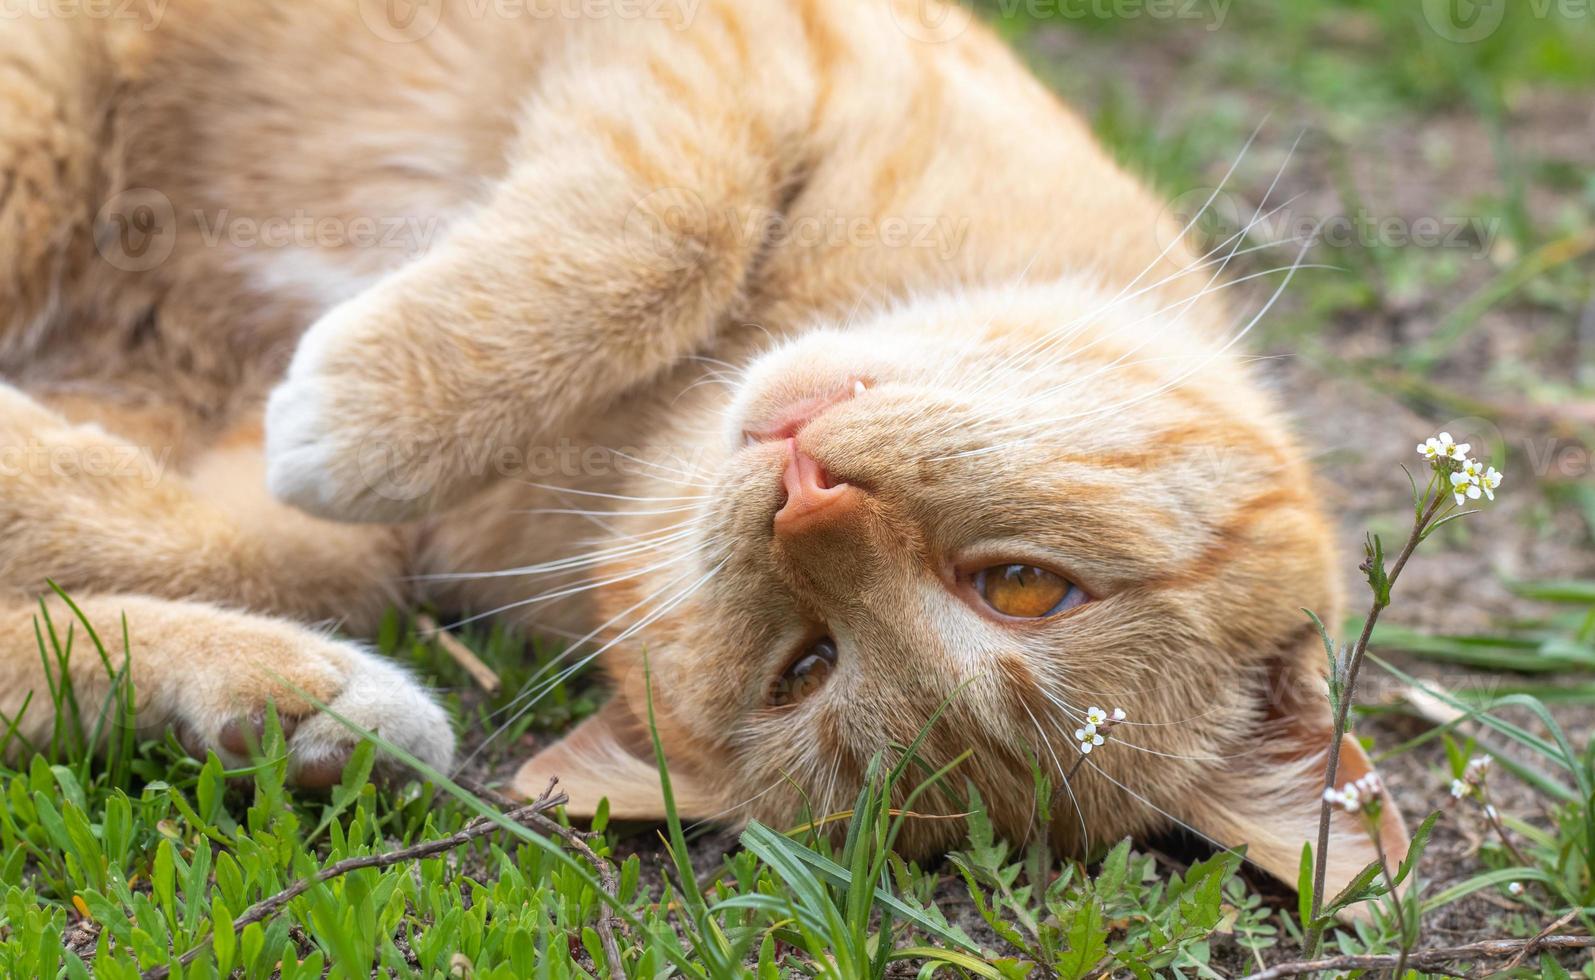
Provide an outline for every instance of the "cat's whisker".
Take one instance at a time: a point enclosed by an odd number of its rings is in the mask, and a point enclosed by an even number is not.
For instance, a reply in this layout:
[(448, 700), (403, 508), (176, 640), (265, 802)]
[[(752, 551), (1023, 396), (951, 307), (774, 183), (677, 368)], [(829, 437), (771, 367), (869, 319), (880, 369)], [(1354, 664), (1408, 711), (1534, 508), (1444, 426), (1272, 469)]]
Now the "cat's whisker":
[(690, 586), (601, 646), (546, 681), (537, 692), (528, 698), (515, 717), (534, 707), (544, 696), (583, 669), (590, 663), (615, 646), (634, 636), (675, 609), (723, 567), (724, 561)]
[[(1207, 762), (1224, 762), (1226, 758), (1209, 754), (1199, 755), (1181, 754), (1152, 749), (1129, 742), (1121, 735), (1114, 735), (1111, 744), (1150, 755), (1184, 761)], [(1065, 719), (1072, 725), (1083, 725), (1088, 717), (1084, 711), (1073, 706), (1042, 683), (1035, 687), (1047, 700), (1059, 709)], [(1070, 690), (1107, 700), (1119, 700), (1140, 693), (1133, 689), (1122, 690), (1109, 694), (1085, 690), (1076, 686), (1071, 686)], [(1114, 722), (1115, 731), (1122, 726), (1140, 725), (1151, 728), (1151, 723), (1137, 723), (1127, 720)], [(1187, 724), (1214, 712), (1206, 712), (1186, 718), (1178, 724)]]
[[(1076, 421), (1119, 412), (1129, 407), (1158, 397), (1177, 386), (1240, 342), (1272, 308), (1282, 296), (1302, 264), (1308, 245), (1298, 255), (1297, 262), (1286, 270), (1285, 278), (1262, 307), (1244, 327), (1234, 333), (1229, 340), (1206, 357), (1195, 367), (1151, 390), (1122, 401), (1087, 411), (1028, 423), (1026, 427), (1039, 427), (1065, 421)], [(1024, 443), (1028, 439), (1023, 438), (935, 458), (929, 461), (942, 461), (997, 452)]]
[(512, 511), (511, 513), (522, 515), (555, 516), (574, 516), (607, 518), (622, 517), (658, 516), (698, 511), (701, 505), (690, 505), (678, 507), (649, 510), (604, 510), (600, 511), (569, 508), (537, 508)]
[[(1154, 334), (1122, 353), (1112, 361), (1094, 368), (1091, 372), (1070, 380), (1061, 385), (1044, 389), (1015, 404), (1004, 406), (1003, 413), (1008, 414), (1020, 411), (1037, 402), (1046, 400), (1074, 386), (1088, 382), (1112, 370), (1169, 359), (1197, 357), (1206, 357), (1206, 353), (1199, 355), (1166, 355), (1135, 361), (1125, 360), (1153, 343), (1156, 338)], [(1207, 290), (1196, 298), (1258, 278), (1287, 271), (1291, 267), (1278, 267), (1231, 280)], [(1147, 313), (1130, 324), (1134, 326), (1147, 321), (1159, 319), (1177, 304)], [(982, 418), (995, 418), (996, 410), (982, 414)], [(1079, 351), (1069, 351), (1070, 355), (1078, 354), (1087, 348), (1083, 348)], [(1311, 265), (1304, 265), (1300, 268), (1316, 268)]]
[[(547, 693), (555, 689), (610, 649), (633, 636), (675, 609), (717, 574), (725, 565), (724, 559), (687, 587), (587, 655), (534, 688), (530, 686), (496, 714), (514, 707), (514, 712), (461, 763), (462, 768), (470, 763), (490, 744), (502, 735), (522, 717), (536, 706)], [(680, 576), (590, 634), (577, 644), (586, 642), (630, 612), (646, 603), (686, 576)], [(550, 666), (566, 658), (576, 647), (569, 648), (553, 661)]]
[[(1224, 175), (1207, 199), (1187, 223), (1137, 275), (1121, 287), (1118, 293), (1111, 297), (1098, 314), (1115, 308), (1130, 295), (1139, 296), (1189, 272), (1189, 268), (1180, 270), (1149, 286), (1136, 291), (1137, 284), (1166, 259), (1169, 254), (1197, 225), (1224, 190), (1260, 133), (1266, 121), (1266, 117), (1252, 132)], [(993, 379), (1001, 376), (1005, 363), (987, 372), (988, 376)], [(1223, 247), (1222, 243), (1208, 255)]]
[[(1182, 306), (1180, 317), (1199, 300), (1211, 292), (1211, 287), (1236, 257), (1274, 248), (1287, 242), (1302, 243), (1303, 239), (1297, 238), (1263, 243), (1244, 249), (1239, 248), (1251, 230), (1264, 220), (1298, 200), (1303, 195), (1296, 195), (1264, 213), (1261, 208), (1274, 188), (1272, 183), (1253, 217), (1248, 223), (1186, 266), (1141, 289), (1127, 295), (1123, 292), (1092, 312), (1028, 345), (1028, 354), (1023, 348), (1018, 359), (1011, 358), (1002, 363), (1010, 365), (1023, 358), (1038, 359), (1046, 350), (1074, 336), (1086, 324), (1130, 301), (1174, 281), (1209, 268), (1213, 271), (1203, 289), (1190, 298), (1174, 303), (1136, 323), (1158, 316), (1177, 306)], [(1101, 337), (1070, 353), (1077, 355), (1103, 341)], [(1174, 324), (1161, 320), (1152, 337)], [(1276, 185), (1284, 170), (1283, 165), (1273, 178)], [(1227, 245), (1230, 251), (1220, 258), (1215, 258)]]
[[(1208, 252), (1184, 268), (1166, 276), (1156, 283), (1130, 294), (1132, 298), (1215, 263), (1209, 260), (1227, 245), (1231, 246), (1229, 252), (1218, 264), (1209, 285), (1220, 275), (1237, 255), (1261, 249), (1276, 247), (1283, 242), (1270, 242), (1237, 252), (1240, 245), (1254, 227), (1299, 199), (1303, 195), (1296, 195), (1266, 212), (1262, 210), (1272, 195), (1295, 153), (1302, 138), (1299, 134), (1297, 139), (1285, 157), (1247, 225), (1235, 232)], [(1115, 308), (1126, 300), (1126, 293), (1167, 255), (1174, 242), (1180, 241), (1201, 218), (1217, 197), (1247, 152), (1244, 146), (1224, 179), (1191, 221), (1160, 255), (1103, 307), (1095, 312), (1094, 317)], [(1044, 337), (1036, 356), (1053, 342)], [(1261, 122), (1246, 144), (1248, 148), (1261, 128)], [(1000, 370), (988, 371), (988, 376), (994, 379), (1001, 374)], [(1010, 366), (1013, 361), (1007, 360), (999, 366)], [(1205, 289), (1196, 298), (1207, 293)], [(1077, 323), (1089, 318), (1081, 318)]]
[(512, 611), (561, 599), (633, 579), (643, 575), (662, 570), (688, 560), (707, 548), (706, 544), (695, 548), (664, 561), (605, 579), (589, 580), (579, 584), (558, 588), (533, 597), (502, 605), (494, 609), (468, 617), (451, 625), (452, 629), (485, 619), (497, 617)]
[[(1129, 349), (1111, 361), (1094, 368), (1089, 372), (1058, 385), (1047, 388), (1003, 408), (1003, 415), (1018, 413), (1038, 402), (1049, 400), (1073, 388), (1098, 379), (1112, 372), (1160, 362), (1199, 359), (1206, 363), (1212, 356), (1211, 352), (1196, 354), (1163, 354), (1136, 360), (1126, 359), (1150, 345), (1151, 340), (1147, 340)], [(1258, 278), (1295, 270), (1330, 268), (1314, 264), (1303, 264), (1295, 267), (1280, 267), (1262, 271), (1231, 280), (1210, 290), (1214, 292)], [(1000, 436), (1012, 431), (1020, 431), (1034, 425), (1057, 421), (1046, 419), (1039, 422), (1020, 423), (993, 434)], [(996, 410), (975, 417), (982, 420), (995, 419)], [(1136, 323), (1153, 318), (1166, 311), (1154, 311)]]
[(524, 483), (529, 487), (563, 493), (607, 499), (635, 502), (650, 502), (697, 501), (712, 499), (712, 495), (707, 494), (666, 496), (636, 496), (572, 488), (540, 483)]
[(555, 669), (585, 645), (636, 611), (664, 594), (691, 575), (690, 570), (669, 580), (657, 590), (644, 597), (587, 633), (574, 638), (561, 652), (540, 668), (526, 681), (521, 692), (512, 700), (492, 713), (489, 717), (496, 717), (514, 708), (540, 686), (539, 679)]
[[(1070, 785), (1067, 771), (1053, 748), (1052, 743), (1041, 726), (1035, 715), (1021, 698), (1020, 703), (1029, 717), (1043, 746), (1052, 760), (1062, 787), (1068, 794), (1076, 810), (1084, 847), (1088, 853), (1090, 849), (1090, 834), (1081, 806)], [(1051, 814), (1050, 800), (1047, 813), (1050, 820)], [(1042, 828), (1042, 833), (1050, 833), (1050, 828)]]
[(1154, 268), (1165, 259), (1168, 255), (1197, 225), (1209, 209), (1224, 191), (1260, 134), (1269, 117), (1265, 115), (1245, 141), (1218, 184), (1195, 214), (1180, 231), (1147, 265), (1141, 272), (1124, 286), (1124, 290), (1132, 289)]
[(1204, 833), (1186, 821), (1165, 810), (1108, 773), (1087, 755), (1084, 759), (1084, 764), (1130, 796), (1183, 830), (1194, 835), (1218, 851), (1244, 856), (1241, 851), (1225, 845), (1216, 839)]
[(620, 545), (548, 562), (508, 569), (483, 572), (438, 573), (410, 577), (414, 581), (450, 581), (539, 576), (571, 571), (603, 564), (661, 548), (678, 541), (690, 538), (701, 524), (700, 518), (673, 525), (647, 537), (638, 539), (635, 543)]
[(775, 790), (788, 780), (784, 775), (762, 790), (738, 803), (729, 806), (715, 813), (707, 815), (683, 828), (688, 831), (692, 831), (704, 826), (722, 821), (727, 817), (739, 810), (745, 809)]
[[(1222, 258), (1208, 258), (1218, 252), (1218, 247), (1199, 260), (1132, 293), (1106, 302), (1088, 313), (1047, 331), (1045, 335), (1027, 343), (992, 366), (982, 370), (970, 391), (976, 395), (987, 392), (996, 384), (1011, 383), (1009, 375), (1026, 361), (1036, 362), (1048, 348), (1071, 340), (1096, 320), (1120, 307), (1181, 277), (1215, 266), (1221, 266), (1235, 257), (1275, 248), (1283, 244), (1301, 244), (1307, 239), (1296, 237), (1252, 246)], [(1192, 297), (1179, 300), (1161, 309), (1145, 315), (1133, 322), (1132, 326), (1154, 319), (1178, 306), (1194, 303), (1209, 292), (1205, 290)], [(1058, 357), (1080, 355), (1103, 340), (1099, 338)], [(1220, 244), (1219, 248), (1245, 235), (1248, 226)], [(1172, 324), (1160, 321), (1159, 330)], [(1286, 201), (1278, 207), (1283, 208), (1292, 202)]]
[(661, 479), (684, 486), (709, 487), (708, 483), (701, 479), (692, 471), (649, 461), (633, 456), (619, 449), (610, 448), (606, 450), (621, 459), (638, 464), (656, 472), (652, 478)]
[(694, 383), (685, 387), (672, 399), (671, 404), (674, 405), (694, 390), (707, 385), (718, 385), (736, 390), (740, 385), (733, 381), (718, 377), (705, 377)]
[(742, 372), (745, 368), (731, 362), (721, 359), (699, 354), (693, 355), (686, 355), (683, 360), (699, 363), (706, 363), (720, 366), (734, 372)]

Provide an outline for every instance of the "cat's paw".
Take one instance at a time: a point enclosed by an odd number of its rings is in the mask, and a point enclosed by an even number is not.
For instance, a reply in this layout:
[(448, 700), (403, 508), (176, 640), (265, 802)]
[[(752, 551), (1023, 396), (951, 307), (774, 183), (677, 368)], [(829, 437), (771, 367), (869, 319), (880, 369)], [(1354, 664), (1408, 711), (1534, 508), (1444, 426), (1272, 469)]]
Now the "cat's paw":
[[(268, 701), (275, 705), (287, 742), (290, 783), (313, 789), (337, 784), (361, 738), (351, 726), (372, 732), (438, 771), (446, 772), (454, 759), (455, 737), (445, 711), (401, 666), (351, 644), (317, 638), (312, 648), (299, 650), (285, 677), (234, 668), (222, 692), (198, 677), (191, 697), (184, 697), (171, 722), (182, 745), (196, 757), (211, 749), (230, 765), (245, 765), (262, 734)], [(378, 750), (379, 769), (400, 772), (405, 765)], [(301, 691), (327, 706), (320, 711), (303, 698)]]
[(381, 298), (371, 292), (337, 307), (319, 320), (302, 338), (285, 379), (270, 395), (265, 423), (268, 486), (276, 498), (316, 516), (342, 521), (396, 523), (414, 518), (435, 507), (446, 474), (437, 431), (396, 368), (390, 339), (381, 328), (383, 317), (393, 315), (381, 306)]

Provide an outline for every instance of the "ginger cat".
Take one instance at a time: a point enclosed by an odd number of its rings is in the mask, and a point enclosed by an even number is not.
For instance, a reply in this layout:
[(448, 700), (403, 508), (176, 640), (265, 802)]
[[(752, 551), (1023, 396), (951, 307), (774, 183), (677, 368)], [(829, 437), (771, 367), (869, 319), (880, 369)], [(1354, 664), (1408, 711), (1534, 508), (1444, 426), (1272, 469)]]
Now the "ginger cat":
[[(645, 725), (644, 653), (677, 794), (689, 815), (778, 823), (847, 805), (872, 754), (912, 739), (946, 701), (922, 753), (935, 766), (973, 748), (953, 780), (973, 779), (1006, 834), (1048, 833), (1067, 850), (1182, 823), (1293, 880), (1302, 842), (1314, 835), (1329, 728), (1320, 642), (1301, 607), (1332, 620), (1337, 602), (1330, 534), (1286, 425), (1232, 348), (1247, 321), (1225, 305), (1222, 253), (1195, 256), (1152, 196), (978, 23), (920, 0), (669, 0), (569, 19), (437, 1), (390, 22), (381, 3), (314, 0), (172, 0), (158, 22), (26, 17), (0, 29), (0, 687), (9, 716), (42, 681), (33, 622), (47, 579), (61, 583), (101, 625), (127, 618), (143, 723), (235, 760), (270, 698), (293, 721), (292, 774), (308, 786), (336, 780), (353, 739), (280, 682), (285, 680), (441, 767), (455, 744), (446, 716), (405, 672), (324, 628), (360, 635), (394, 603), (496, 613), (573, 640), (568, 665), (599, 655), (616, 693), (600, 713), (524, 766), (522, 791), (560, 774), (578, 812), (607, 795), (618, 815), (655, 816), (660, 800)], [(1074, 738), (1091, 704), (1129, 711), (1107, 746), (1083, 758)], [(1068, 782), (1044, 831), (1033, 826), (1032, 761)], [(911, 820), (901, 845), (914, 854), (954, 843), (959, 821)], [(1333, 852), (1332, 890), (1373, 856), (1349, 824)], [(80, 698), (105, 686), (101, 664), (76, 658)], [(1343, 774), (1367, 771), (1360, 748), (1346, 740)], [(36, 697), (23, 732), (49, 725)], [(951, 792), (916, 805), (952, 813)]]

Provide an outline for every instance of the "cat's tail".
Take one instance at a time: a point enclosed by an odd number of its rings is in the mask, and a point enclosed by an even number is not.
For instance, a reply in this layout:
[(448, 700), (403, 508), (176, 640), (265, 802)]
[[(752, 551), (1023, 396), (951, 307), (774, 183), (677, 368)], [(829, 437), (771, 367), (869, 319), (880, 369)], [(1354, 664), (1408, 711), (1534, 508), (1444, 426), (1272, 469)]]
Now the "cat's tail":
[(49, 327), (66, 285), (91, 254), (99, 186), (103, 186), (116, 85), (110, 46), (121, 34), (83, 16), (24, 13), (6, 20), (0, 34), (0, 358), (33, 345)]

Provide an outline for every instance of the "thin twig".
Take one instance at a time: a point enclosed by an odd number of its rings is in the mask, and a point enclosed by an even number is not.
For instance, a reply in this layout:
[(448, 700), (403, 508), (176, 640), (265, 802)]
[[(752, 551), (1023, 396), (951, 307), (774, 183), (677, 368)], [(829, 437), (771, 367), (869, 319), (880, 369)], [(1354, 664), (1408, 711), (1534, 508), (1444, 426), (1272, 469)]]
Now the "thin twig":
[(500, 688), (501, 682), (498, 674), (462, 642), (444, 629), (430, 615), (423, 614), (416, 616), (415, 623), (422, 634), (435, 641), (458, 665), (462, 667), (487, 694), (496, 694)]
[[(1582, 949), (1595, 947), (1595, 937), (1562, 935), (1558, 936), (1540, 936), (1523, 940), (1489, 940), (1458, 946), (1413, 951), (1407, 959), (1407, 966), (1420, 969), (1434, 968), (1461, 961), (1495, 959), (1549, 950)], [(1248, 976), (1243, 980), (1271, 980), (1333, 970), (1375, 970), (1395, 967), (1401, 957), (1394, 955), (1348, 955), (1322, 959), (1282, 963)]]
[[(592, 850), (584, 838), (590, 836), (554, 821), (540, 812), (530, 816), (528, 822), (546, 832), (559, 837), (585, 858), (593, 867), (603, 889), (612, 897), (619, 901), (619, 883), (612, 864)], [(625, 980), (616, 929), (625, 927), (608, 903), (600, 903), (600, 912), (596, 928), (607, 959), (613, 980)], [(505, 807), (513, 807), (517, 803), (487, 786), (466, 777), (457, 777), (456, 782), (471, 793)]]
[[(308, 878), (297, 881), (283, 890), (252, 905), (233, 921), (232, 927), (235, 931), (273, 916), (291, 901), (316, 885), (337, 877), (368, 868), (382, 868), (424, 860), (459, 848), (502, 829), (501, 823), (480, 817), (455, 835), (380, 854), (349, 858), (335, 863)], [(540, 799), (503, 815), (510, 821), (525, 823), (541, 816), (543, 812), (569, 802), (566, 794), (553, 792), (556, 783), (552, 780)], [(212, 937), (208, 937), (197, 946), (182, 954), (176, 962), (186, 967), (210, 944)], [(142, 972), (142, 980), (165, 980), (170, 971), (169, 966), (161, 965)]]
[[(1546, 926), (1536, 935), (1535, 940), (1545, 939), (1566, 925), (1578, 916), (1578, 909), (1573, 909)], [(1531, 944), (1525, 944), (1524, 948), (1515, 955), (1505, 964), (1500, 968), (1499, 972), (1509, 973), (1521, 964), (1527, 957), (1533, 948)]]

